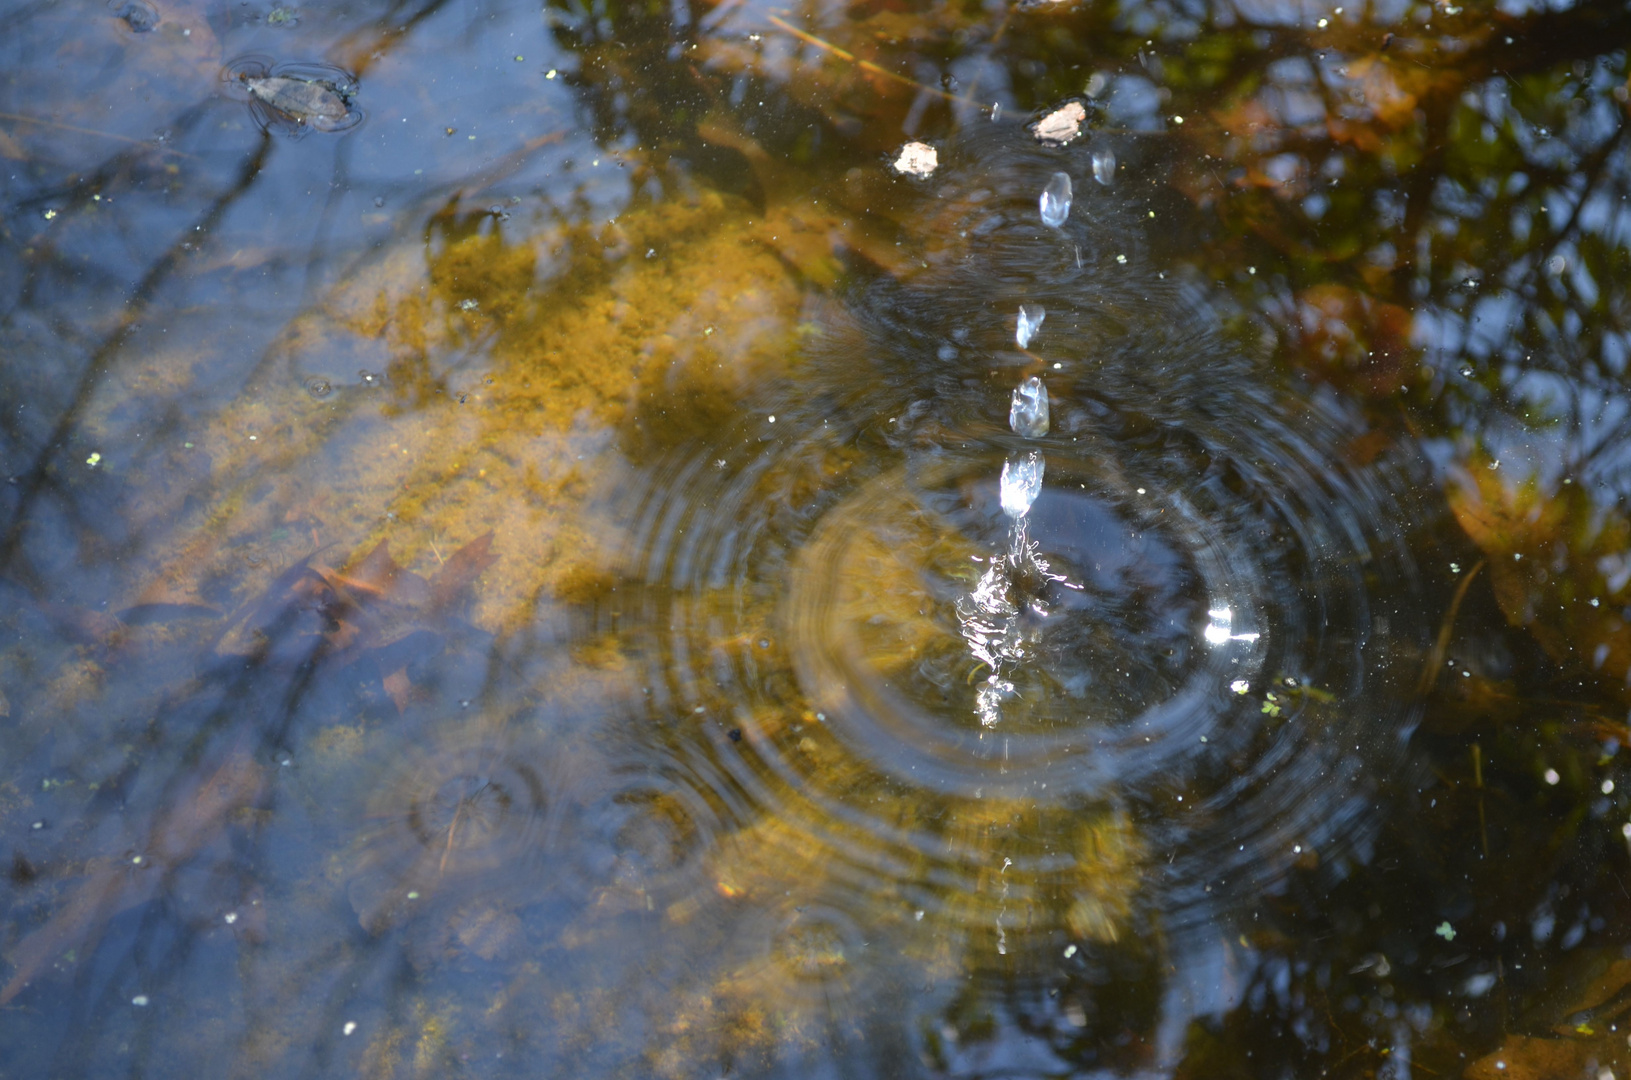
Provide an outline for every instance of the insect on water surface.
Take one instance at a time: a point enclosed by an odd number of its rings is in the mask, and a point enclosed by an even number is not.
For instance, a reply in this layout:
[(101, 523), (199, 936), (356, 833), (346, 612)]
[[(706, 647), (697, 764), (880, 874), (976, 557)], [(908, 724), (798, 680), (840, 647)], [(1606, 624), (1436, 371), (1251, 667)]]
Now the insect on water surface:
[(247, 101), (253, 114), (262, 126), (292, 134), (301, 134), (308, 130), (335, 132), (347, 130), (360, 122), (364, 115), (354, 104), (358, 86), (350, 74), (332, 65), (296, 63), (273, 66), (268, 57), (252, 55), (239, 58), (224, 69), (223, 80), (237, 98)]

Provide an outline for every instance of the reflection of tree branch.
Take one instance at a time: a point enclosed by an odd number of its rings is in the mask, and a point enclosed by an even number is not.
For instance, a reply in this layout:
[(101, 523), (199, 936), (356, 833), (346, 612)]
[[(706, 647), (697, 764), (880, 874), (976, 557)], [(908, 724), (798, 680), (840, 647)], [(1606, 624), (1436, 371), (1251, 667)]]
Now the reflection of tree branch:
[(78, 422), (97, 385), (124, 344), (129, 329), (142, 319), (158, 290), (199, 236), (211, 234), (231, 207), (246, 193), (262, 170), (273, 146), (271, 133), (263, 131), (258, 148), (242, 166), (237, 182), (214, 202), (193, 227), (183, 231), (130, 293), (117, 328), (107, 335), (87, 361), (67, 405), (41, 447), (32, 466), (14, 479), (20, 490), (16, 497), (14, 521), (0, 541), (0, 566), (9, 566), (17, 555), (30, 519), (29, 508), (44, 488), (50, 484), (49, 467)]
[(393, 38), (404, 40), (416, 26), (441, 10), (448, 0), (429, 0), (400, 22), (393, 21), (403, 10), (412, 8), (413, 4), (404, 0), (369, 21), (364, 27), (345, 36), (332, 49), (340, 58), (341, 65), (360, 77), (386, 47), (386, 43)]
[(1613, 136), (1607, 140), (1575, 169), (1571, 175), (1585, 174), (1585, 183), (1565, 223), (1555, 231), (1552, 240), (1537, 260), (1536, 267), (1543, 267), (1560, 245), (1574, 235), (1582, 212), (1593, 189), (1601, 178), (1615, 151), (1624, 139), (1627, 129), (1625, 123), (1618, 123)]
[(196, 161), (201, 159), (191, 154), (158, 144), (150, 139), (138, 139), (110, 132), (87, 128), (42, 118), (7, 112), (0, 112), (0, 119), (35, 125), (122, 142), (167, 154)]

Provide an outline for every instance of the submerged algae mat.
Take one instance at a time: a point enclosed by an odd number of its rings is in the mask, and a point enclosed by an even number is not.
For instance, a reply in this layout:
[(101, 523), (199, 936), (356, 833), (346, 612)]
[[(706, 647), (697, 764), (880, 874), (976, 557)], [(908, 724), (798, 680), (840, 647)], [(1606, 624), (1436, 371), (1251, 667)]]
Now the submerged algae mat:
[[(1230, 343), (1197, 298), (1153, 267), (1134, 199), (1085, 188), (1063, 229), (1042, 227), (1035, 198), (1055, 170), (1090, 176), (1087, 149), (1047, 151), (1001, 128), (955, 147), (941, 175), (901, 196), (917, 270), (889, 274), (858, 259), (841, 294), (821, 298), (802, 284), (736, 204), (712, 195), (629, 214), (602, 230), (521, 229), (487, 214), (434, 216), (423, 240), (387, 251), (283, 337), (254, 386), (174, 454), (193, 482), (142, 492), (153, 549), (114, 604), (128, 623), (11, 662), (61, 670), (14, 699), (43, 765), (60, 749), (47, 715), (120, 746), (101, 772), (7, 801), (12, 823), (45, 814), (77, 821), (38, 861), (55, 872), (17, 895), (12, 933), (42, 957), (5, 992), (59, 1022), (121, 1005), (120, 1022), (38, 1043), (41, 1065), (115, 1058), (139, 1039), (201, 1069), (228, 1053), (244, 1076), (359, 1069), (364, 1075), (650, 1074), (975, 1072), (1022, 1047), (1036, 1070), (1172, 1068), (1191, 1022), (1232, 1003), (1218, 982), (1252, 905), (1293, 878), (1340, 874), (1374, 834), (1379, 779), (1400, 762), (1428, 642), (1404, 536), (1420, 475), (1407, 454), (1349, 465), (1350, 422), (1334, 407), (1283, 387)], [(1025, 614), (1030, 656), (994, 725), (975, 718), (979, 668), (960, 631), (956, 605), (1007, 541), (997, 499), (1010, 387), (1037, 372), (1052, 388), (1055, 417), (1030, 536), (1053, 569)], [(184, 849), (116, 827), (104, 791), (186, 827)], [(195, 796), (186, 776), (216, 766), (256, 777), (231, 799)], [(1019, 303), (1049, 312), (1029, 352), (1012, 344)], [(149, 849), (146, 871), (83, 862)], [(145, 762), (181, 751), (179, 779)]]

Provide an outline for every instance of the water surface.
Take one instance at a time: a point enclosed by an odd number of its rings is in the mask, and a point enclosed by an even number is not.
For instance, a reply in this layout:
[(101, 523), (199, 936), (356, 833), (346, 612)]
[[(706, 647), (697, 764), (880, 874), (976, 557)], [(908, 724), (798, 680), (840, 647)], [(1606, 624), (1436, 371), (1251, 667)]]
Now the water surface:
[[(16, 1075), (477, 1076), (1339, 1076), (1624, 1074), (1627, 676), (1627, 89), (1624, 5), (818, 5), (136, 4), (12, 4), (0, 48), (0, 341), (0, 835), (9, 864), (0, 937), (0, 1059)], [(1050, 392), (1046, 433), (1010, 427), (1011, 391), (1034, 375)], [(1044, 481), (1020, 528), (999, 478), (1032, 453)], [(936, 152), (926, 177), (893, 166), (909, 141)]]

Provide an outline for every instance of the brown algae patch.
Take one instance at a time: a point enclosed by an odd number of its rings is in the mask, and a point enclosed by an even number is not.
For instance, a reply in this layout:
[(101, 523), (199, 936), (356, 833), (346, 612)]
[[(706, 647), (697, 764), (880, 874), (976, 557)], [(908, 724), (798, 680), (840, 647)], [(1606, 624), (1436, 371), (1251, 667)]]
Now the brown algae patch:
[[(613, 225), (552, 226), (516, 240), (478, 220), (433, 221), (430, 239), (389, 250), (339, 286), (322, 307), (293, 322), (247, 390), (213, 416), (187, 452), (209, 469), (189, 493), (202, 507), (180, 515), (182, 492), (159, 496), (169, 514), (185, 518), (140, 589), (174, 597), (208, 593), (219, 607), (245, 599), (285, 566), (328, 543), (359, 553), (388, 536), (403, 565), (429, 576), (450, 552), (491, 529), (498, 562), (484, 578), (474, 616), (490, 629), (525, 624), (568, 566), (605, 561), (594, 555), (619, 535), (603, 504), (626, 475), (627, 456), (692, 437), (729, 417), (757, 381), (780, 371), (793, 355), (805, 287), (763, 243), (744, 205), (708, 193), (693, 200), (632, 211)], [(370, 364), (350, 377), (333, 357)]]

